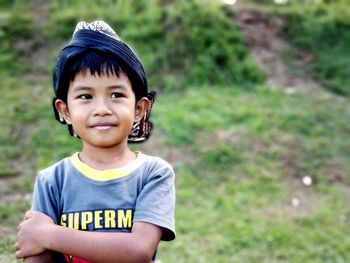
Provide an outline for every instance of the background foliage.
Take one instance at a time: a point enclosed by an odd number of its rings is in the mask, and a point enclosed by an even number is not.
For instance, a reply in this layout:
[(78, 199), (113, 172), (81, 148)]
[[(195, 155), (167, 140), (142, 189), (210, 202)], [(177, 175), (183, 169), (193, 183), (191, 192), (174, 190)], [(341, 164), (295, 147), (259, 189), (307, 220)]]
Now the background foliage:
[[(52, 19), (53, 26), (59, 25), (58, 36), (67, 39), (71, 34), (71, 30), (78, 20), (84, 19), (89, 21), (103, 16), (117, 31), (120, 36), (128, 41), (143, 56), (143, 60), (151, 78), (151, 84), (159, 89), (185, 89), (190, 84), (210, 84), (219, 83), (223, 84), (234, 83), (244, 85), (261, 83), (264, 77), (247, 55), (247, 51), (242, 38), (234, 26), (220, 10), (220, 6), (211, 1), (164, 1), (138, 1), (136, 5), (133, 1), (107, 1), (100, 5), (95, 1), (88, 2), (74, 1), (68, 3), (64, 1), (56, 2), (53, 7), (54, 15)], [(71, 12), (59, 12), (57, 11), (71, 6)], [(88, 7), (95, 4), (94, 10)]]

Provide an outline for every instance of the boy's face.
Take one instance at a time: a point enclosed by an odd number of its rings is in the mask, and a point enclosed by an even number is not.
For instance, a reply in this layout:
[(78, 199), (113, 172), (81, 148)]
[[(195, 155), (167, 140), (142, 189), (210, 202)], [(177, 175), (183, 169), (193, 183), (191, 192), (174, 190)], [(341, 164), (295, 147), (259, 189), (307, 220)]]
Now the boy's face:
[(111, 147), (119, 145), (126, 145), (129, 133), (135, 120), (141, 119), (148, 104), (148, 100), (144, 97), (135, 105), (135, 97), (129, 78), (121, 72), (119, 77), (113, 74), (92, 75), (88, 69), (84, 74), (80, 72), (75, 77), (74, 81), (70, 82), (67, 99), (67, 104), (58, 100), (56, 103), (56, 107), (68, 124), (72, 124), (75, 133), (82, 139), (84, 146), (87, 144), (96, 147)]

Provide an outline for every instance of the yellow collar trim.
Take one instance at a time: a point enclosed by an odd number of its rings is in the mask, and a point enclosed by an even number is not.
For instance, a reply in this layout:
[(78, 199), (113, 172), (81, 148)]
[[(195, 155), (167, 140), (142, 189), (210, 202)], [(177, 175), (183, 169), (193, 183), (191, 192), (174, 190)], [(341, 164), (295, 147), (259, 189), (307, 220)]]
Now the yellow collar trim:
[(81, 161), (78, 154), (78, 151), (71, 156), (71, 161), (74, 167), (80, 172), (87, 177), (94, 180), (99, 181), (106, 181), (116, 179), (127, 176), (128, 175), (134, 171), (144, 163), (145, 159), (144, 154), (143, 156), (141, 152), (136, 152), (134, 153), (138, 156), (135, 160), (128, 164), (120, 168), (105, 170), (103, 170), (103, 171), (92, 168), (86, 164)]

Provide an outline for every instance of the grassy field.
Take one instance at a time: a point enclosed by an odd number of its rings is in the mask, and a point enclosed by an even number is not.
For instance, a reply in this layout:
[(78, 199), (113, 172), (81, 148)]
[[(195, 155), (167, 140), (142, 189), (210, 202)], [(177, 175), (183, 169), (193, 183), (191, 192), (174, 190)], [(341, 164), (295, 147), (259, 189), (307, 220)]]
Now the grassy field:
[[(148, 142), (133, 147), (147, 153), (158, 155), (171, 162), (176, 170), (177, 203), (176, 216), (177, 237), (174, 242), (161, 243), (158, 256), (162, 263), (181, 262), (198, 262), (307, 263), (350, 262), (350, 181), (349, 177), (350, 171), (350, 98), (307, 89), (290, 93), (283, 89), (274, 90), (264, 83), (262, 75), (249, 59), (247, 51), (238, 43), (236, 47), (246, 64), (234, 71), (248, 79), (231, 79), (229, 83), (220, 82), (221, 77), (208, 83), (191, 82), (192, 77), (201, 78), (193, 71), (191, 77), (180, 81), (187, 87), (176, 84), (178, 69), (170, 73), (169, 78), (150, 77), (152, 83), (162, 82), (162, 87), (155, 86), (159, 93), (152, 116), (155, 127), (154, 133)], [(44, 43), (43, 39), (53, 33), (46, 29), (38, 33), (29, 46), (22, 46), (20, 40), (33, 34), (33, 28), (29, 25), (39, 23), (30, 15), (40, 11), (22, 1), (16, 1), (17, 8), (5, 2), (0, 2), (4, 8), (0, 39), (4, 40), (0, 49), (0, 60), (5, 64), (0, 69), (2, 95), (0, 99), (0, 234), (0, 262), (17, 262), (14, 258), (15, 228), (30, 205), (31, 193), (36, 171), (78, 150), (80, 146), (79, 140), (70, 137), (65, 127), (54, 120), (50, 104), (51, 91), (50, 72), (53, 59), (62, 41)], [(27, 15), (21, 18), (27, 29), (23, 35), (23, 27), (14, 39), (2, 37), (8, 35), (7, 22), (21, 6)], [(48, 8), (52, 13), (51, 20), (59, 19), (74, 24), (72, 11), (62, 2), (52, 3)], [(71, 30), (63, 27), (56, 30), (63, 39)], [(155, 62), (146, 55), (146, 63), (152, 72)], [(305, 185), (302, 180), (307, 176), (312, 178), (312, 185)], [(27, 48), (36, 49), (36, 56), (30, 57)], [(250, 78), (245, 71), (249, 69), (256, 72)], [(135, 34), (130, 28), (123, 33), (130, 36)], [(80, 3), (82, 16), (87, 12)], [(169, 64), (169, 68), (177, 66), (176, 61)], [(125, 9), (130, 1), (124, 1)], [(80, 1), (72, 1), (76, 6)], [(141, 51), (148, 51), (145, 46)], [(157, 1), (151, 1), (156, 6)]]

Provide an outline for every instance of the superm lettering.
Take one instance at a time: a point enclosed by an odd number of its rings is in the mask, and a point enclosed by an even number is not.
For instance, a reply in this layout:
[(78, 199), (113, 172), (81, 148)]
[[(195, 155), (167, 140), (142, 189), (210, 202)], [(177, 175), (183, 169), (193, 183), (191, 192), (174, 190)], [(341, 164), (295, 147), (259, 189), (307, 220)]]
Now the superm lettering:
[(61, 217), (60, 225), (66, 227), (74, 229), (91, 231), (103, 229), (116, 229), (131, 230), (132, 226), (133, 214), (133, 209), (123, 209), (111, 210), (105, 209), (107, 210), (82, 211), (75, 212), (63, 213)]

